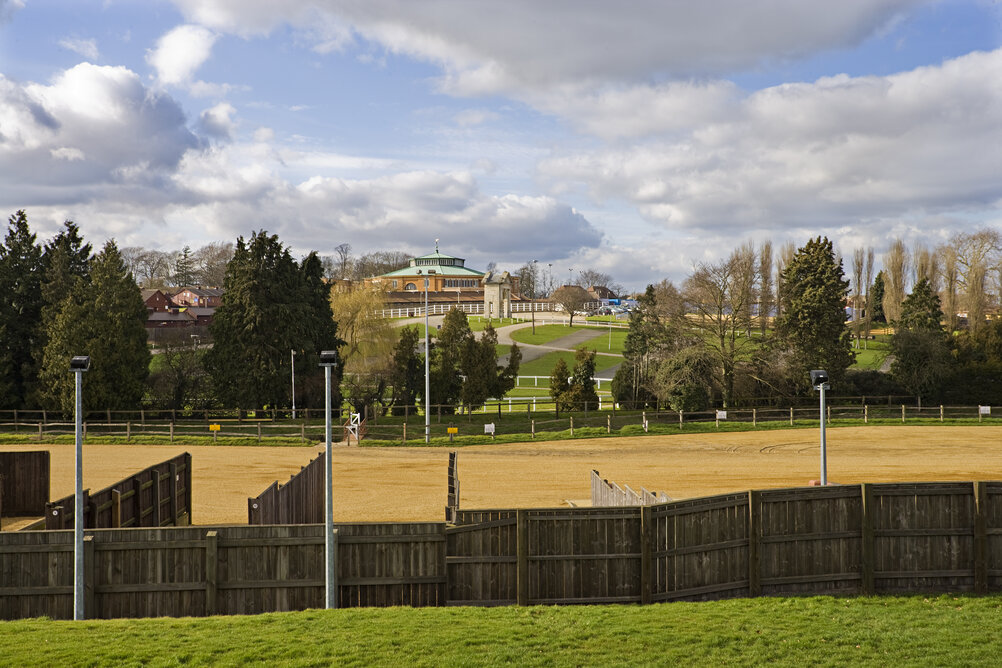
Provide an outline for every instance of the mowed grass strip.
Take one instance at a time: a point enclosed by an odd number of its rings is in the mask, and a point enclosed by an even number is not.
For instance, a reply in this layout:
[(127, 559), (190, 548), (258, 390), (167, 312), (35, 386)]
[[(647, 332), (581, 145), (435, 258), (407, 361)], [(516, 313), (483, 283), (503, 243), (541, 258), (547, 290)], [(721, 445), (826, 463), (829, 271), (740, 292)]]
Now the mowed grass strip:
[(533, 334), (532, 327), (520, 328), (511, 332), (511, 338), (519, 343), (524, 343), (536, 345), (544, 345), (563, 337), (582, 330), (594, 331), (598, 331), (600, 328), (591, 327), (577, 326), (569, 327), (565, 325), (553, 324), (543, 325), (537, 324), (535, 327), (535, 334)]
[[(535, 359), (520, 364), (519, 376), (549, 376), (559, 359), (564, 359), (569, 371), (573, 371), (575, 363), (575, 352), (569, 351), (554, 351)], [(622, 358), (606, 355), (597, 355), (595, 359), (595, 369), (597, 373), (622, 362)]]
[(417, 608), (358, 609), (208, 618), (72, 621), (40, 619), (0, 622), (0, 656), (5, 665), (243, 665), (247, 664), (380, 666), (501, 665), (762, 665), (996, 665), (1002, 646), (999, 634), (1002, 596), (950, 596), (924, 597), (838, 598), (825, 597), (744, 599), (703, 603), (673, 603), (653, 605), (471, 608)]

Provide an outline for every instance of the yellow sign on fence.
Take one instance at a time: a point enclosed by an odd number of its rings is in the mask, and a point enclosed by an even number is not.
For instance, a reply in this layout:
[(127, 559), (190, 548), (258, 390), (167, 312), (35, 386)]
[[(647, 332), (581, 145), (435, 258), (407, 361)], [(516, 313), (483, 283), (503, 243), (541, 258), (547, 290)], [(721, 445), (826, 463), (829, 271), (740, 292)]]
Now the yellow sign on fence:
[(219, 431), (220, 431), (220, 425), (218, 424), (210, 424), (209, 426), (209, 430), (214, 432)]
[(458, 427), (448, 427), (447, 429), (447, 433), (450, 434), (458, 434), (459, 430), (458, 431)]

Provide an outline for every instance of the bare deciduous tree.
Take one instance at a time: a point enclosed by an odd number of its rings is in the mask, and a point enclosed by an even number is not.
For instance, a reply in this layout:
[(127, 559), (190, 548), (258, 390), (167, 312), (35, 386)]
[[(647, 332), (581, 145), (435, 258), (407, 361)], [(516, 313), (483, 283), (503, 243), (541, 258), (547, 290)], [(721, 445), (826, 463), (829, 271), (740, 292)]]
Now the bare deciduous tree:
[(863, 301), (862, 297), (864, 288), (863, 283), (863, 279), (865, 267), (865, 249), (861, 248), (857, 248), (853, 250), (852, 263), (852, 288), (853, 330), (856, 348), (860, 348), (861, 328), (861, 312)]
[(941, 301), (948, 332), (954, 332), (958, 326), (958, 320), (957, 315), (959, 303), (958, 295), (959, 283), (956, 248), (948, 244), (937, 249), (941, 260), (941, 272), (942, 280)]
[(889, 324), (900, 320), (901, 306), (906, 294), (906, 279), (908, 264), (908, 253), (902, 240), (896, 238), (892, 243), (884, 258), (885, 288), (883, 303), (883, 310)]
[(873, 298), (870, 291), (874, 280), (874, 273), (875, 255), (873, 247), (867, 247), (866, 252), (865, 275), (865, 332), (864, 349), (867, 348), (870, 335), (872, 320), (873, 302)]
[(773, 306), (774, 297), (773, 292), (772, 269), (772, 244), (769, 240), (761, 245), (759, 256), (758, 283), (758, 310), (760, 333), (764, 336), (767, 330), (770, 312)]

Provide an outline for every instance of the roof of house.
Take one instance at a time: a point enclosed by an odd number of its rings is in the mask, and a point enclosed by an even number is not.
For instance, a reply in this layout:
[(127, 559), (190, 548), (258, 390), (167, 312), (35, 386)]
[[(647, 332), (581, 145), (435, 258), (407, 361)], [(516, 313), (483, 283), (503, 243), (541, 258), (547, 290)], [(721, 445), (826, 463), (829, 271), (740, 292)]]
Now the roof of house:
[(478, 278), (484, 274), (479, 271), (465, 267), (465, 259), (440, 253), (436, 247), (436, 252), (413, 258), (409, 262), (409, 266), (380, 275), (380, 278), (408, 276), (415, 276), (419, 270), (423, 275), (433, 271), (438, 275)]
[(186, 307), (183, 310), (197, 317), (211, 317), (217, 311), (216, 307), (201, 307), (192, 306)]
[(225, 291), (221, 288), (194, 286), (195, 287), (190, 286), (179, 289), (175, 294), (176, 295), (186, 291), (200, 297), (222, 297)]
[(196, 316), (186, 311), (180, 311), (176, 312), (172, 311), (166, 312), (157, 312), (149, 313), (147, 317), (147, 321), (162, 322), (188, 322), (196, 320)]
[(153, 296), (157, 293), (163, 294), (165, 298), (169, 298), (166, 293), (161, 290), (157, 289), (141, 289), (141, 295), (144, 302), (149, 300)]

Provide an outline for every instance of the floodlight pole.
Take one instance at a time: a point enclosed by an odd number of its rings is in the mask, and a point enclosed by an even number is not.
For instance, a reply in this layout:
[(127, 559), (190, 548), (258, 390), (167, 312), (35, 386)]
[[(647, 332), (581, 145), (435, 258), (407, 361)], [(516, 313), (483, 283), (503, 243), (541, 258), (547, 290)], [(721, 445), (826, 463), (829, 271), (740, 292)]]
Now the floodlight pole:
[(293, 348), (291, 351), (291, 379), (292, 401), (292, 419), (295, 420), (296, 418), (295, 393), (295, 351)]
[(75, 492), (74, 515), (74, 586), (73, 591), (74, 613), (74, 620), (83, 620), (85, 615), (84, 604), (84, 511), (82, 481), (82, 374), (89, 369), (89, 357), (74, 357), (71, 361), (71, 369), (75, 376)]
[(822, 486), (827, 486), (827, 469), (826, 446), (826, 391), (827, 383), (821, 383), (820, 386), (820, 473)]
[[(430, 443), (430, 337), (428, 305), (429, 277), (424, 277), (425, 299), (425, 403), (425, 443)], [(418, 270), (419, 274), (423, 272)]]
[(534, 319), (535, 311), (536, 285), (536, 268), (539, 260), (532, 260), (532, 270), (531, 301), (530, 306), (532, 322), (532, 333), (535, 334), (535, 317)]
[(336, 362), (336, 351), (323, 351), (321, 355), (321, 363), (325, 371), (325, 548), (326, 570), (325, 586), (326, 600), (326, 609), (337, 608), (336, 556), (335, 552), (333, 510), (333, 466), (332, 443), (332, 397), (331, 382), (332, 368)]

